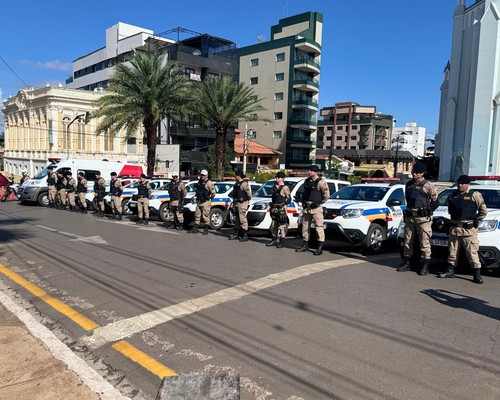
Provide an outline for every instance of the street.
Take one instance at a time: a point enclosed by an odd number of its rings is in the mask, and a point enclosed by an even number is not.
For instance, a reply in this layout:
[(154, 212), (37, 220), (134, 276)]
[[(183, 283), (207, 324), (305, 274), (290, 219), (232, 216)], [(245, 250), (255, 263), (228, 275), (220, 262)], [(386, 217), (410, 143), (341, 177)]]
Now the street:
[[(302, 240), (289, 235), (283, 249), (266, 247), (269, 237), (264, 233), (250, 232), (250, 242), (228, 241), (229, 228), (210, 232), (206, 237), (167, 229), (160, 221), (151, 221), (149, 226), (137, 225), (127, 217), (119, 221), (11, 202), (0, 205), (0, 279), (25, 307), (35, 306), (30, 310), (62, 340), (131, 399), (154, 399), (163, 376), (188, 373), (193, 371), (218, 372), (231, 369), (240, 373), (242, 400), (399, 399), (498, 399), (500, 391), (500, 281), (498, 273), (484, 272), (484, 285), (473, 285), (470, 273), (458, 275), (456, 279), (437, 279), (432, 271), (445, 267), (434, 261), (430, 276), (422, 277), (413, 272), (399, 273), (394, 269), (402, 262), (395, 246), (378, 255), (367, 255), (345, 245), (327, 242), (322, 256), (293, 252)], [(23, 285), (24, 279), (34, 285)]]

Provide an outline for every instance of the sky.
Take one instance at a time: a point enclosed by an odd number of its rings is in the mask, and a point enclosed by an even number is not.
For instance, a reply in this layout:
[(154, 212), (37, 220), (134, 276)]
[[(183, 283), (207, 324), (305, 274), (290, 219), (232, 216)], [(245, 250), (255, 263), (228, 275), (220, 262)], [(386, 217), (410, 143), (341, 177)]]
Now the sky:
[[(188, 1), (150, 0), (145, 3), (129, 0), (88, 0), (76, 3), (65, 0), (21, 0), (11, 1), (3, 0), (0, 27), (0, 99), (6, 99), (27, 86), (40, 87), (62, 83), (71, 75), (72, 60), (105, 46), (105, 30), (118, 22), (139, 26), (159, 33), (178, 27), (231, 40), (239, 47), (255, 44), (262, 37), (269, 41), (271, 26), (278, 24), (280, 19), (309, 11), (316, 11), (323, 14), (323, 36), (319, 103), (320, 107), (327, 107), (339, 102), (349, 101), (377, 107), (377, 111), (395, 116), (397, 126), (403, 126), (410, 121), (426, 128), (428, 134), (435, 134), (438, 128), (440, 92), (444, 69), (450, 57), (451, 51), (452, 16), (458, 0), (262, 0), (244, 1), (214, 0), (208, 1), (192, 0)], [(474, 1), (467, 0), (467, 6)]]

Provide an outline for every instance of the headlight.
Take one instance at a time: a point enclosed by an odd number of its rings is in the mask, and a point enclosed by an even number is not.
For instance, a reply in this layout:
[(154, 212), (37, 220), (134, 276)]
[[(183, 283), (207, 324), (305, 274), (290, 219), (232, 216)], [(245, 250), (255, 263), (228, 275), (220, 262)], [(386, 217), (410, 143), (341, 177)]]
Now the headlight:
[(344, 218), (357, 218), (362, 216), (364, 210), (362, 209), (343, 209), (341, 212), (341, 216)]
[(478, 227), (478, 232), (486, 232), (493, 231), (497, 229), (498, 221), (494, 220), (481, 220)]
[(262, 211), (263, 210), (267, 210), (268, 206), (268, 203), (257, 203), (251, 208), (254, 210)]

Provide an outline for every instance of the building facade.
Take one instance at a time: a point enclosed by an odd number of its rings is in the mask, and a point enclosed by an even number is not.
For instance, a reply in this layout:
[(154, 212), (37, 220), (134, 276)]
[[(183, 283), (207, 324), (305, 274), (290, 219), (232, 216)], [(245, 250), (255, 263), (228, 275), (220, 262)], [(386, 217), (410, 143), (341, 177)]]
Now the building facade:
[(33, 176), (47, 165), (49, 159), (81, 158), (102, 160), (135, 162), (144, 164), (142, 136), (132, 141), (126, 141), (122, 132), (118, 132), (114, 137), (109, 134), (95, 135), (96, 119), (86, 120), (86, 113), (96, 110), (98, 100), (103, 94), (99, 92), (77, 90), (59, 87), (46, 87), (39, 89), (20, 90), (16, 96), (4, 101), (5, 141), (4, 168), (8, 172), (20, 176), (22, 170), (26, 170), (29, 176)]
[(425, 143), (426, 145), (426, 128), (418, 126), (416, 122), (406, 123), (405, 127), (394, 127), (391, 143), (391, 150), (408, 151), (416, 157), (424, 157), (426, 154)]
[(477, 0), (468, 6), (465, 0), (457, 0), (457, 5), (453, 17), (453, 27), (451, 57), (444, 71), (444, 79), (442, 83), (438, 134), (436, 138), (435, 155), (440, 158), (439, 169), (439, 180), (454, 181), (460, 174), (479, 175), (500, 175), (500, 134), (500, 66), (498, 62), (500, 55), (500, 0)]
[[(296, 169), (307, 168), (315, 159), (321, 56), (322, 32), (323, 19), (322, 14), (315, 12), (309, 12), (279, 20), (278, 24), (271, 27), (271, 40), (238, 49), (239, 59), (239, 81), (244, 82), (251, 86), (258, 97), (262, 99), (261, 105), (267, 110), (256, 117), (262, 121), (255, 121), (248, 125), (256, 134), (256, 141), (268, 147), (281, 152), (280, 163), (283, 167)], [(243, 130), (243, 123), (238, 128)]]

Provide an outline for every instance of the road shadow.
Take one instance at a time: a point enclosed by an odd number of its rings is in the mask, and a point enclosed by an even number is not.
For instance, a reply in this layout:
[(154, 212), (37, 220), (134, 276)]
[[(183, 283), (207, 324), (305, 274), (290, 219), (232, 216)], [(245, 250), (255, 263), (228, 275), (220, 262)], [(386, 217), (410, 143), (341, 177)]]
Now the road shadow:
[(441, 289), (437, 290), (433, 289), (427, 289), (420, 292), (424, 294), (438, 302), (447, 306), (459, 309), (465, 309), (488, 317), (493, 319), (500, 320), (500, 308), (490, 306), (487, 301), (473, 297)]

